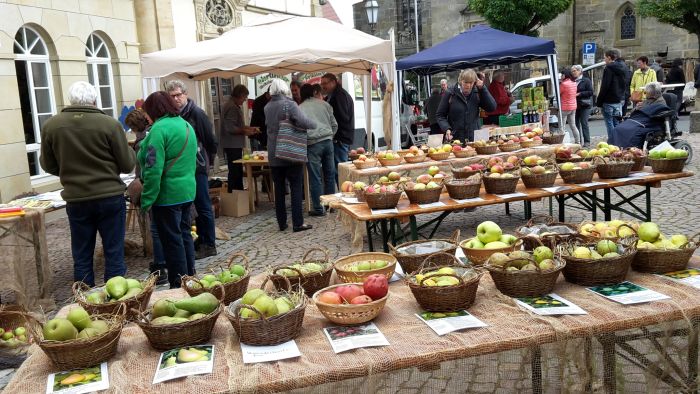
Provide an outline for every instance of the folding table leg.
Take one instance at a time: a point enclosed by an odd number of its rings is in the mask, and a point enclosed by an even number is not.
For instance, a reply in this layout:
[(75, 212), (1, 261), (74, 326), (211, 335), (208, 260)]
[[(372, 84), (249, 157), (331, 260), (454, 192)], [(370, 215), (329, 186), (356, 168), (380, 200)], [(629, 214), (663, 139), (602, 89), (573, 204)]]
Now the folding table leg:
[(603, 382), (605, 393), (616, 393), (616, 381), (615, 338), (615, 334), (604, 334), (598, 337), (598, 341), (601, 343), (603, 350)]
[(366, 221), (365, 224), (366, 224), (366, 228), (368, 241), (369, 252), (374, 252), (373, 242), (372, 233), (372, 225), (370, 221)]
[(646, 215), (646, 221), (650, 222), (651, 220), (651, 188), (650, 184), (646, 183), (645, 185)]
[(612, 220), (611, 215), (611, 196), (610, 189), (608, 188), (603, 189), (604, 195), (604, 221), (608, 221)]
[(506, 215), (510, 216), (510, 207), (508, 202), (506, 202), (505, 205), (505, 211)]
[(388, 235), (387, 223), (386, 219), (380, 219), (381, 237), (382, 241), (383, 249), (385, 253), (389, 253), (388, 243), (389, 233)]
[(531, 365), (532, 385), (532, 393), (539, 394), (543, 392), (542, 383), (542, 378), (541, 355), (541, 351), (540, 347), (536, 347), (532, 349)]
[(687, 386), (690, 387), (696, 387), (697, 382), (698, 370), (698, 345), (699, 327), (698, 320), (695, 318), (691, 320), (692, 324), (691, 328), (688, 334), (688, 339), (689, 343), (688, 350), (688, 363)]
[(561, 195), (557, 195), (556, 197), (558, 204), (558, 209), (559, 221), (561, 222), (565, 222), (565, 204), (566, 196), (567, 195), (563, 194)]

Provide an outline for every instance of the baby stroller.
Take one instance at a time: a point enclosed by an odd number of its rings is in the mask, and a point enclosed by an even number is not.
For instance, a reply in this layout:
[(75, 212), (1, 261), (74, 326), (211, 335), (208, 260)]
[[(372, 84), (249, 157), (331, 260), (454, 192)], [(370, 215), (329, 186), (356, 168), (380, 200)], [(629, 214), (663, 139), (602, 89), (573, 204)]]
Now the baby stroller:
[(657, 120), (663, 122), (664, 126), (662, 130), (647, 134), (644, 145), (644, 149), (650, 150), (667, 140), (675, 149), (682, 149), (688, 151), (688, 157), (686, 163), (690, 163), (693, 153), (691, 145), (686, 141), (680, 138), (684, 132), (677, 130), (678, 115), (674, 109), (677, 108), (677, 96), (672, 93), (663, 93), (663, 97), (667, 104), (670, 110), (657, 114)]

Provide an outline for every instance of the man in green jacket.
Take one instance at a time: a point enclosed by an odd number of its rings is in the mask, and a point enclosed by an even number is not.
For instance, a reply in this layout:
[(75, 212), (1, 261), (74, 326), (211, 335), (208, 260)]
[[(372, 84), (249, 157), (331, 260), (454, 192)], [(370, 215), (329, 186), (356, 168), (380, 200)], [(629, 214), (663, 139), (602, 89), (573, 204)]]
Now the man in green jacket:
[(124, 131), (120, 123), (95, 107), (97, 94), (95, 88), (87, 82), (80, 81), (70, 85), (69, 94), (70, 105), (48, 120), (43, 126), (40, 164), (45, 171), (59, 177), (64, 189), (60, 194), (67, 203), (66, 209), (71, 231), (71, 246), (74, 263), (74, 280), (83, 282), (94, 287), (93, 257), (97, 231), (102, 239), (105, 262), (104, 282), (112, 277), (125, 275), (124, 244), (126, 208), (124, 195), (125, 185), (119, 174), (133, 171), (135, 163), (135, 154), (128, 145)]

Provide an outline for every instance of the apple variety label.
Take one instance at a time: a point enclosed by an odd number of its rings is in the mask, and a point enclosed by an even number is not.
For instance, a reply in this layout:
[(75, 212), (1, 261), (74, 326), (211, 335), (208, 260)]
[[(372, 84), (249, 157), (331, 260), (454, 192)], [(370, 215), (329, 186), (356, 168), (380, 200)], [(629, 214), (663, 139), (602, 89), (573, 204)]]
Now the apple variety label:
[(520, 192), (514, 192), (516, 193), (504, 194), (497, 194), (496, 196), (502, 199), (516, 198), (521, 197), (527, 197), (527, 194)]
[(700, 269), (692, 268), (684, 270), (671, 272), (661, 275), (660, 276), (700, 289)]
[(486, 327), (488, 325), (465, 310), (461, 310), (463, 311), (442, 313), (436, 312), (424, 312), (415, 315), (433, 330), (437, 335), (441, 336), (451, 332), (464, 329)]
[(587, 314), (587, 312), (578, 306), (554, 293), (551, 293), (541, 297), (528, 297), (516, 298), (516, 303), (527, 310), (539, 315), (578, 315)]
[(351, 204), (357, 204), (362, 203), (355, 197), (341, 197), (341, 199), (344, 203)]
[(390, 283), (397, 281), (403, 278), (404, 277), (404, 273), (401, 267), (400, 268), (400, 264), (396, 264), (394, 273), (390, 279), (389, 280)]
[(153, 380), (153, 384), (187, 376), (213, 373), (214, 345), (196, 345), (173, 349), (161, 353), (155, 375)]
[(418, 204), (419, 207), (423, 209), (426, 208), (438, 207), (442, 207), (446, 205), (443, 202), (439, 201), (437, 201), (437, 202), (425, 204)]
[(397, 208), (391, 208), (389, 209), (381, 209), (377, 210), (371, 209), (372, 216), (373, 215), (392, 214), (396, 213), (397, 214), (399, 213)]
[(369, 347), (386, 346), (390, 345), (388, 341), (375, 324), (372, 322), (357, 326), (335, 326), (322, 328), (330, 343), (333, 350), (336, 354), (349, 350), (358, 348)]
[(56, 393), (67, 394), (77, 394), (94, 392), (109, 389), (108, 367), (106, 361), (98, 366), (87, 368), (73, 370), (50, 374), (47, 379), (47, 385), (46, 394)]
[(240, 343), (244, 364), (267, 362), (299, 357), (302, 356), (295, 341), (292, 340), (278, 345), (270, 346), (253, 346)]
[(551, 187), (542, 188), (543, 191), (544, 190), (548, 192), (553, 193), (570, 189), (570, 187), (568, 186), (555, 186)]
[(644, 177), (654, 175), (651, 173), (641, 171), (639, 172), (634, 172), (629, 174), (631, 178), (632, 177)]
[(457, 200), (459, 199), (451, 199), (454, 201), (459, 204), (469, 203), (476, 202), (484, 201), (483, 198), (479, 197), (474, 197), (476, 198), (463, 199)]
[(603, 182), (597, 182), (596, 181), (592, 182), (579, 184), (579, 186), (586, 187), (590, 187), (603, 185), (607, 185), (607, 183)]
[(643, 287), (630, 282), (626, 281), (621, 283), (613, 285), (606, 285), (586, 288), (589, 290), (606, 298), (625, 305), (655, 301), (660, 300), (669, 299), (670, 297), (652, 290)]

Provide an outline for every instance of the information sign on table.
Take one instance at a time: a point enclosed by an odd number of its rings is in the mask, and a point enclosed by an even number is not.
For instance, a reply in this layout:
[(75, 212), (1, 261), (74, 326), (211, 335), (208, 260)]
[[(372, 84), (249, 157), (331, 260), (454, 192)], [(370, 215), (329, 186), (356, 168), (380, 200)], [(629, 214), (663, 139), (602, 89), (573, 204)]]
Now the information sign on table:
[(403, 278), (405, 274), (404, 273), (400, 265), (401, 264), (396, 264), (394, 273), (390, 279), (389, 280), (390, 283), (397, 281)]
[(87, 368), (73, 370), (50, 374), (47, 379), (46, 394), (56, 393), (67, 394), (78, 394), (94, 392), (109, 389), (108, 367), (106, 361), (98, 366)]
[(527, 197), (527, 194), (520, 192), (514, 192), (516, 193), (504, 194), (496, 194), (496, 196), (502, 199), (516, 198), (523, 197)]
[(191, 375), (209, 374), (213, 372), (214, 346), (208, 344), (206, 345), (196, 345), (187, 347), (172, 349), (161, 353), (155, 375), (154, 374), (153, 384)]
[(415, 315), (432, 329), (437, 335), (441, 336), (454, 331), (470, 328), (477, 328), (489, 326), (487, 324), (475, 317), (465, 310), (461, 310), (463, 311), (442, 313), (436, 312), (424, 312)]
[(630, 173), (630, 177), (644, 177), (649, 176), (654, 174), (647, 172), (640, 171), (642, 172), (638, 172)]
[(594, 181), (592, 182), (579, 184), (579, 186), (586, 187), (591, 187), (603, 185), (607, 185), (608, 184), (604, 182), (600, 182)]
[(418, 206), (422, 209), (436, 207), (441, 207), (446, 205), (443, 202), (439, 201), (436, 202), (424, 204), (418, 204)]
[(587, 312), (573, 303), (554, 293), (551, 293), (541, 297), (528, 297), (516, 298), (517, 304), (526, 309), (536, 314), (545, 316), (550, 315), (578, 315), (587, 314)]
[(451, 199), (454, 201), (459, 204), (469, 203), (476, 202), (484, 201), (483, 198), (479, 197), (474, 197), (476, 198), (462, 199)]
[(670, 272), (659, 276), (661, 276), (693, 287), (700, 289), (700, 269), (691, 268), (685, 270)]
[(625, 305), (655, 301), (660, 300), (669, 299), (670, 297), (652, 290), (643, 287), (630, 282), (626, 281), (618, 284), (598, 286), (594, 287), (588, 287), (587, 289), (606, 298)]
[(549, 187), (543, 188), (541, 189), (551, 193), (555, 193), (561, 191), (570, 189), (570, 187), (568, 186), (552, 186), (554, 187)]
[(351, 204), (358, 204), (363, 202), (357, 201), (359, 200), (355, 197), (341, 197), (341, 199), (344, 203)]
[(244, 364), (267, 362), (299, 357), (302, 356), (295, 341), (292, 340), (278, 345), (270, 346), (252, 346), (241, 343), (241, 348)]
[(367, 347), (388, 346), (389, 342), (374, 323), (370, 322), (362, 325), (349, 327), (345, 326), (335, 326), (322, 328), (329, 341), (334, 352), (339, 353), (353, 349)]
[(377, 209), (379, 210), (372, 209), (371, 211), (372, 215), (392, 214), (397, 214), (399, 213), (397, 208), (392, 208), (388, 209)]

